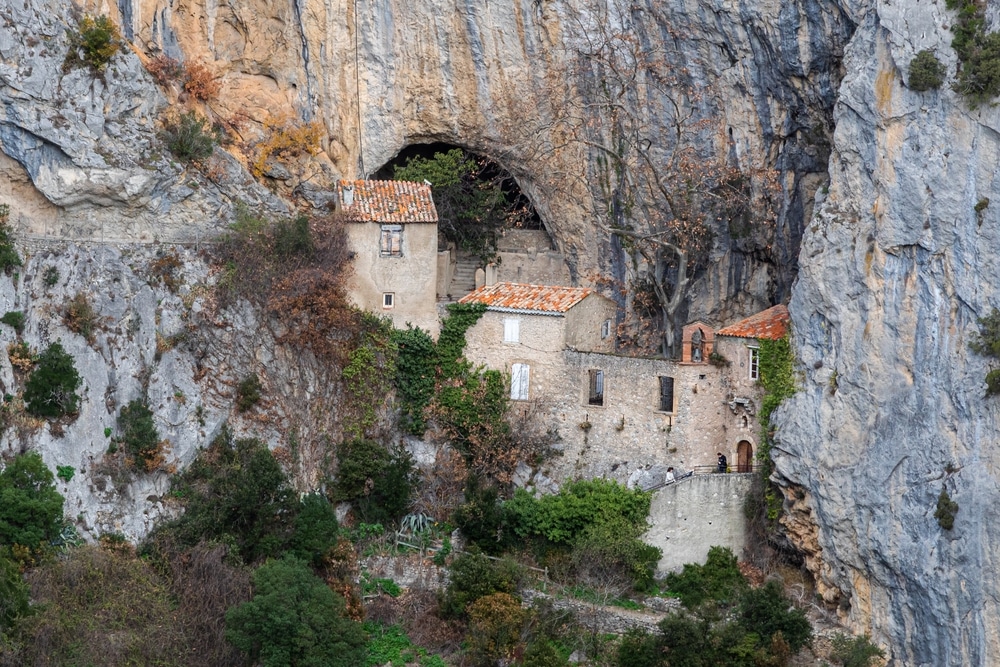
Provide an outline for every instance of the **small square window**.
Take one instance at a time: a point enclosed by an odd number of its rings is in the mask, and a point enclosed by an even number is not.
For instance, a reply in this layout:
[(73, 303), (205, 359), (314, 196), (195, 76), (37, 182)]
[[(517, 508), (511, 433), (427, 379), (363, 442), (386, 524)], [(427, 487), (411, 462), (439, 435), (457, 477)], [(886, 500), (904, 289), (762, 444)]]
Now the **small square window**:
[(504, 343), (519, 343), (519, 319), (513, 318), (504, 319)]
[(589, 387), (588, 404), (598, 406), (604, 406), (604, 374), (602, 370), (589, 370)]
[(664, 412), (674, 412), (674, 378), (667, 376), (659, 376), (659, 411)]
[(759, 380), (760, 375), (759, 370), (759, 349), (755, 347), (749, 347), (749, 378), (754, 381)]
[(402, 225), (382, 225), (380, 239), (380, 256), (401, 256), (402, 232)]
[(602, 340), (609, 338), (611, 335), (611, 320), (607, 319), (602, 323), (601, 332), (601, 336)]
[(388, 292), (383, 293), (383, 309), (390, 309), (394, 307), (394, 293)]

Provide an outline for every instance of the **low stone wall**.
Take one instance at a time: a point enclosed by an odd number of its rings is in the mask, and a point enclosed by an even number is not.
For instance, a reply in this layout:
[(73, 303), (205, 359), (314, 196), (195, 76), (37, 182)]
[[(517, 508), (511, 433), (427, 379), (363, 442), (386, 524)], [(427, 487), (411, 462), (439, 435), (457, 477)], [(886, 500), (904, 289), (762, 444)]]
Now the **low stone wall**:
[(697, 475), (656, 491), (653, 497), (650, 512), (650, 527), (643, 540), (662, 549), (663, 555), (658, 565), (658, 574), (680, 570), (685, 563), (704, 563), (711, 546), (727, 546), (739, 557), (746, 544), (746, 522), (743, 509), (745, 499), (750, 490), (753, 479), (753, 473), (734, 474)]

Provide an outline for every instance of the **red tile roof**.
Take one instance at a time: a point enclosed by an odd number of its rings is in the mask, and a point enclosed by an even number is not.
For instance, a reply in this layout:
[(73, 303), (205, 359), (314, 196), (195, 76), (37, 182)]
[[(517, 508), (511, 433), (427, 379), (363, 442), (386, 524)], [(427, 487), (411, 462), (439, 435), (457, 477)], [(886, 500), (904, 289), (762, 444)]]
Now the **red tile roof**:
[(439, 221), (429, 185), (405, 181), (341, 180), (337, 186), (337, 193), (341, 208), (351, 220), (359, 222), (397, 223), (395, 224), (420, 222), (433, 223)]
[(726, 336), (776, 340), (784, 337), (787, 332), (790, 318), (789, 311), (785, 305), (777, 305), (758, 313), (716, 332), (719, 336)]
[(544, 314), (560, 314), (566, 312), (589, 295), (596, 292), (588, 288), (579, 288), (510, 283), (499, 283), (481, 287), (459, 300), (459, 303), (484, 303), (492, 310), (517, 311), (531, 311)]

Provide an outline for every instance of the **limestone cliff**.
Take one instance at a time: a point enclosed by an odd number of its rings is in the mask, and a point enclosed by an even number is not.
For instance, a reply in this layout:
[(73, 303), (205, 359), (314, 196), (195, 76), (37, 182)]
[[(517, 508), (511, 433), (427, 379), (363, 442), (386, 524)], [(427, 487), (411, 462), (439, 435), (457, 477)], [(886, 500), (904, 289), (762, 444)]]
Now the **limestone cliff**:
[[(332, 177), (370, 174), (410, 143), (437, 141), (455, 143), (497, 158), (532, 198), (568, 261), (572, 278), (588, 284), (599, 274), (621, 276), (623, 255), (612, 246), (604, 215), (594, 208), (593, 155), (583, 145), (567, 145), (557, 115), (587, 124), (585, 107), (566, 114), (567, 95), (589, 74), (577, 60), (595, 21), (610, 20), (611, 8), (627, 21), (650, 54), (674, 63), (683, 87), (697, 92), (696, 117), (710, 122), (700, 150), (726, 155), (734, 165), (779, 169), (785, 194), (774, 248), (748, 247), (719, 227), (714, 260), (692, 299), (692, 315), (725, 320), (786, 297), (795, 271), (802, 218), (826, 169), (832, 106), (840, 76), (839, 58), (854, 25), (835, 3), (814, 1), (792, 5), (778, 0), (734, 4), (717, 0), (676, 0), (635, 4), (585, 0), (521, 0), (509, 6), (451, 0), (382, 3), (302, 0), (282, 5), (256, 0), (222, 3), (211, 0), (86, 0), (80, 11), (112, 14), (139, 55), (125, 52), (99, 78), (82, 69), (62, 73), (67, 28), (75, 24), (68, 7), (55, 0), (0, 3), (6, 23), (0, 38), (5, 116), (0, 121), (3, 151), (23, 166), (43, 197), (32, 210), (21, 206), (21, 228), (46, 235), (170, 240), (225, 219), (232, 198), (281, 206), (244, 181), (227, 161), (225, 183), (166, 160), (155, 133), (169, 105), (139, 62), (158, 54), (207, 65), (219, 78), (222, 92), (208, 107), (215, 117), (245, 125), (245, 137), (251, 144), (269, 118), (320, 119), (327, 136), (305, 189), (328, 183)], [(33, 198), (30, 188), (18, 190), (18, 198)], [(11, 165), (13, 181), (26, 181)]]
[[(985, 665), (1000, 662), (997, 561), (998, 409), (995, 399), (984, 397), (988, 361), (969, 350), (970, 333), (978, 330), (976, 319), (1000, 304), (1000, 267), (993, 256), (1000, 240), (1000, 215), (995, 205), (976, 211), (977, 201), (1000, 201), (996, 170), (1000, 140), (1000, 114), (994, 106), (972, 110), (946, 85), (939, 90), (916, 94), (904, 85), (909, 62), (920, 49), (934, 49), (952, 74), (957, 69), (948, 26), (956, 19), (941, 3), (877, 3), (851, 9), (858, 27), (844, 57), (845, 76), (836, 108), (829, 190), (805, 228), (799, 277), (791, 303), (794, 342), (801, 364), (800, 390), (779, 413), (779, 442), (775, 455), (780, 483), (786, 488), (787, 527), (819, 580), (821, 592), (855, 628), (892, 647), (893, 665)], [(943, 530), (933, 515), (942, 487), (960, 506), (953, 530)]]

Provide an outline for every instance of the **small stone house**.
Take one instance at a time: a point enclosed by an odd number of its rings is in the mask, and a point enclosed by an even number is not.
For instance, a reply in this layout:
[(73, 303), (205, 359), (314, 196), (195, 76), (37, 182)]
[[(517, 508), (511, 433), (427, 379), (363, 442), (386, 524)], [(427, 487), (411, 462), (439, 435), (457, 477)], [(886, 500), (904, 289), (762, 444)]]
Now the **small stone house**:
[[(728, 421), (732, 432), (746, 431), (736, 427), (746, 423), (757, 425), (756, 413), (762, 391), (759, 385), (760, 373), (759, 340), (779, 340), (787, 334), (790, 318), (786, 305), (776, 305), (715, 332), (709, 354), (716, 353), (714, 358), (725, 365), (730, 397), (727, 403), (733, 418)], [(755, 427), (738, 440), (728, 456), (733, 471), (748, 472), (752, 468), (756, 439), (759, 428)]]
[(562, 456), (551, 459), (543, 473), (553, 478), (604, 477), (646, 486), (660, 481), (667, 466), (683, 469), (714, 466), (720, 449), (728, 458), (732, 470), (750, 472), (759, 428), (755, 414), (761, 391), (750, 365), (756, 363), (757, 337), (781, 337), (787, 324), (787, 310), (782, 305), (719, 331), (704, 323), (694, 322), (683, 329), (684, 350), (680, 361), (613, 354), (615, 303), (588, 289), (501, 283), (481, 288), (461, 299), (465, 303), (485, 303), (488, 311), (467, 333), (466, 357), (472, 362), (507, 372), (511, 378), (511, 399), (549, 420), (548, 429), (558, 436)]
[(337, 186), (338, 208), (347, 218), (347, 235), (352, 255), (353, 270), (347, 280), (347, 296), (359, 308), (390, 317), (395, 327), (402, 328), (408, 323), (426, 330), (436, 337), (439, 330), (437, 306), (438, 238), (438, 217), (429, 185), (402, 181), (341, 180)]

